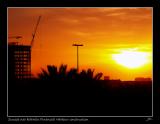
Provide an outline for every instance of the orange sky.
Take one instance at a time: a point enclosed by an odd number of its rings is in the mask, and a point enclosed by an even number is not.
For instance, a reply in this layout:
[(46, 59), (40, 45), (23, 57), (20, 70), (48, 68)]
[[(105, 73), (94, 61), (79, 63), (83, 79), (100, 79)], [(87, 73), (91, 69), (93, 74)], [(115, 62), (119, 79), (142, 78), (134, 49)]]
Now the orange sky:
[[(35, 39), (34, 45), (32, 48), (32, 73), (36, 75), (36, 73), (40, 71), (41, 68), (46, 68), (46, 65), (51, 64), (58, 66), (61, 64), (67, 64), (69, 68), (76, 67), (76, 47), (71, 46), (74, 43), (80, 43), (85, 45), (79, 49), (80, 69), (92, 68), (95, 69), (95, 72), (102, 72), (104, 77), (109, 75), (111, 79), (132, 80), (136, 77), (152, 77), (152, 8), (8, 8), (8, 36), (14, 36), (19, 35), (23, 37), (22, 39), (19, 39), (20, 44), (24, 44), (28, 45), (31, 43), (32, 35), (34, 29), (39, 15), (42, 16), (37, 32)], [(136, 69), (130, 69), (122, 66), (118, 64), (112, 59), (112, 55), (118, 53), (122, 50), (131, 50), (136, 49), (139, 51), (144, 52), (148, 54), (148, 62), (143, 66)], [(12, 39), (13, 42), (18, 40)]]

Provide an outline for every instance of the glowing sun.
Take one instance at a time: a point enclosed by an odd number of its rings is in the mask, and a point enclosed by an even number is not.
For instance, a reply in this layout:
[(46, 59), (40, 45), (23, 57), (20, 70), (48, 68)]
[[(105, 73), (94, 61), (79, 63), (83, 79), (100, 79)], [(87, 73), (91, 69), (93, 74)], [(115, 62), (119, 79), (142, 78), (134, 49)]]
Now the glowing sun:
[(132, 68), (131, 69), (140, 67), (147, 63), (148, 59), (147, 61), (147, 53), (143, 52), (131, 51), (122, 51), (121, 53), (117, 54), (113, 54), (112, 58), (113, 56), (113, 58), (117, 63), (122, 65), (128, 68)]

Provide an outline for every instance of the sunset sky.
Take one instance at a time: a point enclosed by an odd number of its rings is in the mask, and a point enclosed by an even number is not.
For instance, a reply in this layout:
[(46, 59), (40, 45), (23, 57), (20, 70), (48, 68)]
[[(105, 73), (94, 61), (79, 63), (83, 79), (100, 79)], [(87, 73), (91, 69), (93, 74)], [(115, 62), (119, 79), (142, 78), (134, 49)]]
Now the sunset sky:
[(152, 8), (8, 8), (8, 36), (15, 36), (19, 35), (23, 37), (22, 39), (9, 39), (9, 41), (18, 41), (19, 44), (30, 45), (32, 37), (33, 32), (38, 19), (38, 16), (42, 15), (37, 31), (34, 44), (32, 48), (32, 72), (35, 76), (42, 68), (46, 68), (48, 64), (59, 66), (62, 64), (67, 64), (69, 69), (76, 66), (76, 47), (71, 46), (74, 43), (79, 43), (85, 45), (79, 48), (79, 63), (80, 69), (86, 69), (90, 68), (95, 69), (95, 73), (98, 72), (102, 72), (104, 76), (110, 76), (111, 79), (132, 80), (136, 77), (152, 77)]

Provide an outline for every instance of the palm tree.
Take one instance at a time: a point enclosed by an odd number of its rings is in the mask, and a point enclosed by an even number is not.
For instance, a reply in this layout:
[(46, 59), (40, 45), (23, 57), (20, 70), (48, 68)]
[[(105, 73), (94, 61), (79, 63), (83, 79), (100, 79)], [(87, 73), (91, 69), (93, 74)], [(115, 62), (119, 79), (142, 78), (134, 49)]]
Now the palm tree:
[(98, 73), (94, 76), (94, 80), (100, 80), (103, 75), (103, 73)]
[(42, 72), (38, 74), (38, 77), (43, 80), (45, 80), (49, 79), (49, 75), (48, 72), (43, 69), (42, 70), (41, 68)]
[(90, 80), (100, 80), (100, 78), (101, 78), (103, 74), (101, 73), (97, 73), (94, 77), (94, 68), (93, 70), (91, 69), (86, 70), (88, 71), (82, 70), (80, 73), (80, 79), (82, 79), (87, 80), (85, 79)]
[(58, 78), (58, 74), (57, 67), (53, 65), (47, 65), (47, 71), (43, 69), (42, 70), (41, 68), (42, 72), (38, 74), (38, 77), (43, 80), (47, 80), (56, 79)]
[(50, 79), (57, 79), (58, 78), (58, 74), (57, 67), (53, 65), (52, 66), (48, 65), (47, 67), (48, 73)]
[(59, 77), (58, 78), (63, 80), (66, 79), (67, 75), (67, 65), (65, 65), (61, 64), (59, 68), (59, 72), (58, 73)]
[(70, 69), (67, 73), (67, 65), (62, 65), (64, 64), (60, 65), (59, 70), (58, 70), (56, 66), (52, 65), (48, 65), (47, 67), (47, 71), (43, 69), (42, 68), (42, 72), (38, 74), (38, 76), (40, 79), (47, 80), (68, 80), (66, 79), (73, 80), (100, 80), (100, 78), (101, 78), (103, 74), (101, 73), (99, 73), (95, 74), (95, 77), (94, 74), (94, 68), (93, 70), (89, 68), (86, 72), (86, 70), (82, 70), (79, 74), (77, 71), (78, 70), (74, 68)]
[(57, 69), (57, 67), (53, 65), (47, 65), (47, 70), (42, 69), (41, 68), (42, 72), (38, 74), (38, 76), (40, 79), (47, 80), (65, 80), (67, 77), (67, 65), (62, 65), (64, 64), (60, 65), (59, 69)]
[(67, 74), (67, 78), (70, 80), (74, 80), (78, 79), (78, 74), (77, 69), (73, 68), (71, 68)]

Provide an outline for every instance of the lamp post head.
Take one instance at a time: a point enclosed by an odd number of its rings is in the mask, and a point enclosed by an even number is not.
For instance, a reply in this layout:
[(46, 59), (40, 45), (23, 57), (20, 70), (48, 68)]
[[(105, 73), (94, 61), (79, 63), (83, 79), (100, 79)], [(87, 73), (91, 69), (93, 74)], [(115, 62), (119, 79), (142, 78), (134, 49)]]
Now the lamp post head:
[(83, 46), (83, 44), (74, 44), (71, 46)]

